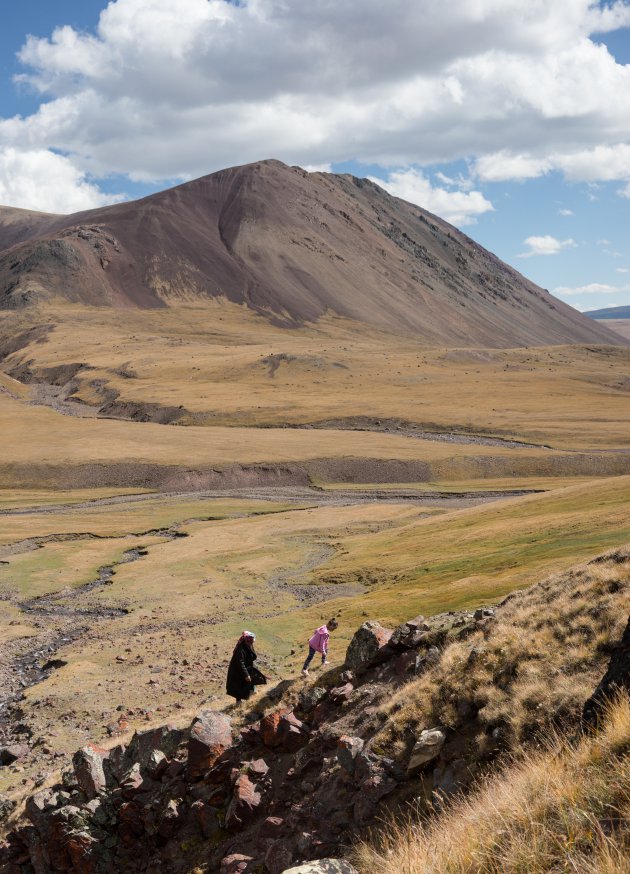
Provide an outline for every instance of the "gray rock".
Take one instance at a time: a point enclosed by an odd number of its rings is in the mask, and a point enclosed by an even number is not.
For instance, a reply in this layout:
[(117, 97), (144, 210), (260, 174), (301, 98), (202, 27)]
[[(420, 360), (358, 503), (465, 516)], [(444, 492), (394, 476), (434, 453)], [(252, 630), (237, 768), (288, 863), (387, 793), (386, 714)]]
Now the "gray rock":
[(343, 860), (333, 859), (324, 859), (310, 862), (309, 862), (285, 870), (282, 874), (358, 874), (357, 870), (349, 863)]
[(363, 623), (355, 633), (347, 649), (345, 664), (352, 671), (360, 672), (379, 662), (379, 657), (392, 636), (392, 631), (383, 627), (378, 622), (370, 620)]
[(434, 728), (423, 731), (413, 747), (409, 763), (407, 767), (407, 772), (409, 773), (422, 767), (429, 762), (437, 758), (444, 744), (446, 737), (445, 733), (440, 729)]
[(16, 803), (3, 794), (0, 794), (0, 822), (6, 819), (12, 812), (16, 808)]
[(27, 744), (11, 744), (0, 747), (0, 765), (4, 766), (11, 764), (29, 754), (29, 748)]
[(103, 766), (103, 762), (108, 752), (91, 745), (82, 748), (75, 753), (72, 760), (77, 783), (88, 799), (92, 799), (102, 792), (106, 786), (106, 780)]
[(347, 773), (352, 775), (355, 770), (355, 760), (364, 747), (364, 742), (361, 738), (344, 735), (340, 737), (337, 743), (337, 758), (341, 766)]

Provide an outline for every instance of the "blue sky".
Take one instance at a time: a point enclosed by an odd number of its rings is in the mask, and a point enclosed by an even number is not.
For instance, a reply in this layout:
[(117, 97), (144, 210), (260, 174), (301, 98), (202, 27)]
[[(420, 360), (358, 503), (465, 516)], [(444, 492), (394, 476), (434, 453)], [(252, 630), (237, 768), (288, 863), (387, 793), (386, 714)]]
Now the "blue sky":
[(303, 167), (368, 175), (390, 191), (444, 217), (526, 275), (579, 310), (630, 304), (630, 0), (602, 3), (585, 0), (374, 0), (281, 0), (111, 0), (21, 0), (4, 19), (0, 37), (0, 204), (57, 212), (69, 212), (146, 194), (224, 167), (272, 156)]

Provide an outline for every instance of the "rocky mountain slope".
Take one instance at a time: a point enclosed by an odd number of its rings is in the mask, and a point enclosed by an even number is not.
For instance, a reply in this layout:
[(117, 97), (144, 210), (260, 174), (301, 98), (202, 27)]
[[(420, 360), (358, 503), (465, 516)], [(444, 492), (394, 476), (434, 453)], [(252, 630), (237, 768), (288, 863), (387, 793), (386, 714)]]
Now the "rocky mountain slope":
[(161, 307), (222, 296), (290, 328), (332, 314), (390, 331), (414, 335), (427, 343), (506, 347), (568, 343), (624, 343), (620, 337), (550, 296), (455, 228), (422, 209), (391, 196), (370, 181), (345, 175), (313, 173), (272, 160), (228, 169), (140, 200), (67, 216), (51, 216), (0, 207), (0, 308), (10, 308), (53, 297), (100, 306)]
[[(300, 861), (341, 856), (370, 827), (382, 828), (383, 816), (414, 810), (433, 818), (449, 807), (449, 800), (504, 756), (532, 743), (552, 726), (575, 725), (611, 654), (617, 652), (606, 678), (620, 687), (627, 686), (627, 639), (622, 637), (630, 606), (630, 549), (624, 547), (511, 596), (495, 607), (410, 620), (391, 631), (368, 619), (353, 636), (343, 666), (319, 676), (314, 683), (288, 679), (254, 701), (245, 711), (201, 711), (187, 728), (164, 726), (135, 734), (128, 743), (108, 750), (89, 745), (75, 753), (73, 765), (28, 798), (21, 824), (9, 798), (1, 806), (11, 830), (0, 856), (6, 874), (61, 871), (94, 874), (114, 872), (264, 872), (280, 874)], [(614, 827), (625, 841), (630, 829), (623, 817)], [(601, 690), (590, 710), (601, 706)]]

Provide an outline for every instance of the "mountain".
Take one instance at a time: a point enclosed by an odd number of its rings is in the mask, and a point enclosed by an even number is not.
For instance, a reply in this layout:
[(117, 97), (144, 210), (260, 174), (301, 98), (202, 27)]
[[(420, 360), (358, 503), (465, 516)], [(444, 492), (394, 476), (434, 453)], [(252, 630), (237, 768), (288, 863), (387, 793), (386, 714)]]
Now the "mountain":
[(393, 197), (368, 180), (345, 175), (312, 173), (271, 160), (224, 170), (143, 199), (66, 216), (56, 216), (0, 208), (0, 308), (13, 308), (54, 296), (90, 305), (121, 307), (161, 307), (219, 297), (242, 304), (283, 326), (294, 327), (333, 314), (392, 332), (410, 334), (429, 344), (505, 347), (574, 343), (624, 343), (623, 339), (549, 295), (454, 227), (416, 206)]
[(604, 308), (585, 312), (584, 314), (590, 318), (597, 320), (624, 319), (630, 319), (630, 306), (619, 306), (617, 307)]

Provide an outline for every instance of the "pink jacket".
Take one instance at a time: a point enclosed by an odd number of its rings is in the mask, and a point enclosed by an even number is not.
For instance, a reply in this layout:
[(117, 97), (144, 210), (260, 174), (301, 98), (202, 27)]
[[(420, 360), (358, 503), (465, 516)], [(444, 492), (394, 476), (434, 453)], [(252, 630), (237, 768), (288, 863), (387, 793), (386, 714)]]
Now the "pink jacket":
[(309, 646), (318, 652), (325, 654), (327, 653), (329, 639), (330, 635), (326, 625), (323, 625), (315, 631), (309, 642)]

